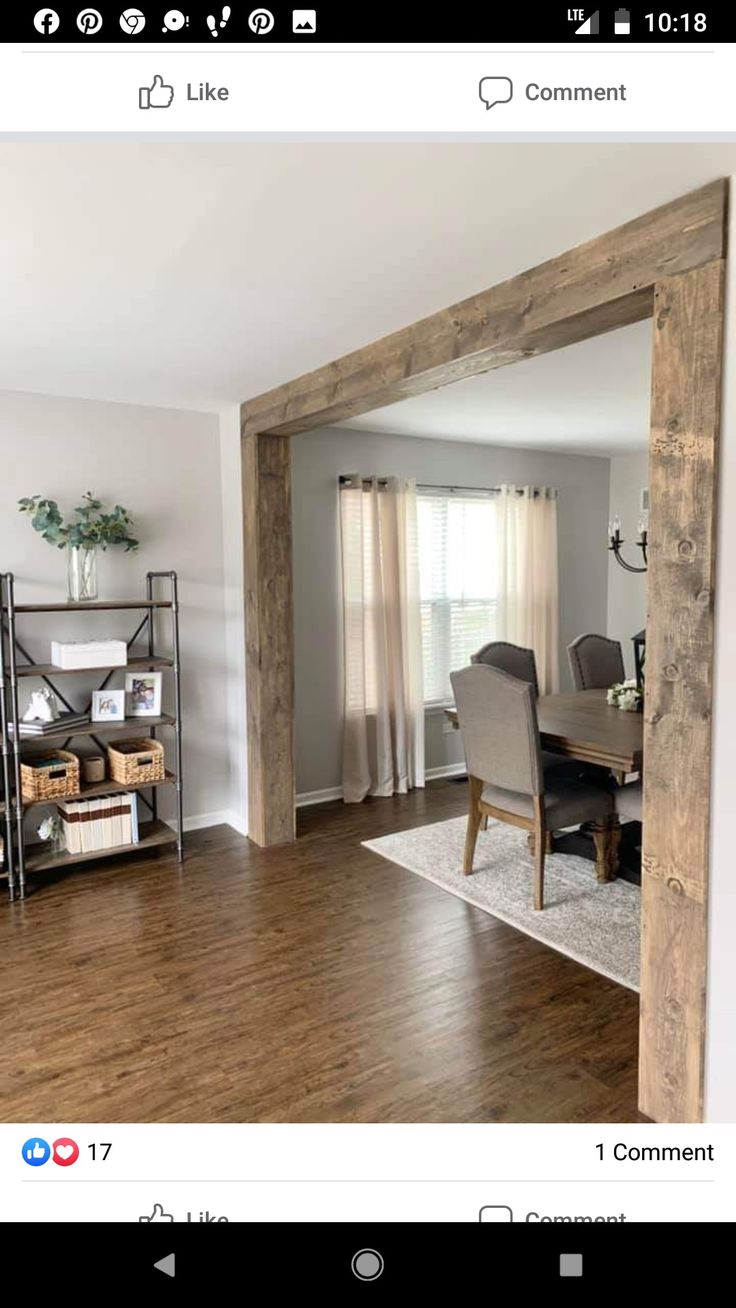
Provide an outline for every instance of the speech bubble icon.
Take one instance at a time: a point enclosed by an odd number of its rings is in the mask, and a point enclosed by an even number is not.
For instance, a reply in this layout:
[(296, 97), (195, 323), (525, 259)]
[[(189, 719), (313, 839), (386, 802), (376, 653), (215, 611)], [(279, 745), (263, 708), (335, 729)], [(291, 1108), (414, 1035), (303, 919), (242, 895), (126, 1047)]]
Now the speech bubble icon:
[(479, 97), (489, 111), (495, 105), (511, 102), (513, 95), (513, 84), (510, 78), (503, 76), (488, 76), (481, 79), (479, 86)]

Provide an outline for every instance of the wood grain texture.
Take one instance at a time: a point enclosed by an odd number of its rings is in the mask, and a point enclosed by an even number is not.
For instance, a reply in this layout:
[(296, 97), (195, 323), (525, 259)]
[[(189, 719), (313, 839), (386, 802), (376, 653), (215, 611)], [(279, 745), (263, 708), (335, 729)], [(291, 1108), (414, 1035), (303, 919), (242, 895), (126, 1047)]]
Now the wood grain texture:
[(294, 434), (366, 412), (372, 409), (636, 322), (651, 315), (653, 285), (663, 277), (707, 263), (724, 255), (726, 179), (720, 179), (508, 280), (247, 402), (242, 409), (243, 431), (248, 434), (267, 431)]
[(650, 509), (645, 732), (644, 839), (642, 866), (642, 973), (640, 1096), (642, 1111), (659, 1121), (681, 1122), (702, 1120), (705, 1039), (711, 732), (717, 459), (720, 420), (724, 309), (725, 261), (718, 261), (660, 282), (656, 288), (653, 327), (652, 422), (650, 445)]
[(246, 636), (246, 688), (248, 755), (248, 791), (249, 837), (259, 845), (273, 845), (295, 839), (293, 611), (290, 452), (288, 436), (252, 435), (243, 438), (244, 583)]
[[(606, 704), (606, 691), (599, 689), (540, 697), (537, 703), (538, 721), (542, 748), (576, 759), (628, 773), (638, 772), (641, 768), (643, 727), (642, 715), (623, 712)], [(454, 708), (445, 710), (447, 718), (457, 727), (457, 714)]]
[(187, 837), (187, 861), (181, 868), (167, 851), (151, 858), (113, 859), (43, 883), (39, 893), (0, 911), (4, 987), (0, 1018), (0, 1114), (6, 1122), (636, 1122), (637, 996), (360, 846), (366, 838), (467, 814), (467, 786), (437, 780), (420, 792), (348, 806), (336, 803), (299, 811), (299, 841), (277, 849), (260, 849), (226, 827), (194, 832)]

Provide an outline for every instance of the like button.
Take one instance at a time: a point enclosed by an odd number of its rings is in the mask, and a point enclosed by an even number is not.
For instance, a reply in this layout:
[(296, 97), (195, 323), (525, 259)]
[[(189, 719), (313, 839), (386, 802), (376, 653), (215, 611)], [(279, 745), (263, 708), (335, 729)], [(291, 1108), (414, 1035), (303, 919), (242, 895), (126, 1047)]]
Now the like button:
[(139, 105), (140, 109), (167, 108), (172, 104), (174, 96), (174, 87), (164, 83), (163, 78), (159, 75), (155, 75), (151, 87), (145, 86), (139, 88)]

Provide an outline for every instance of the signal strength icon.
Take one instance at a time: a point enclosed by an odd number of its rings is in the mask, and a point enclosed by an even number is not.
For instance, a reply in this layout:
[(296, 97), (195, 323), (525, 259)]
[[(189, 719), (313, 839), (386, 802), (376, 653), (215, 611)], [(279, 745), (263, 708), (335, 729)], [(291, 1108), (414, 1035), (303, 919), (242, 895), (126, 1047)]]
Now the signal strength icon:
[(599, 11), (595, 11), (592, 15), (583, 22), (575, 31), (575, 35), (599, 35)]

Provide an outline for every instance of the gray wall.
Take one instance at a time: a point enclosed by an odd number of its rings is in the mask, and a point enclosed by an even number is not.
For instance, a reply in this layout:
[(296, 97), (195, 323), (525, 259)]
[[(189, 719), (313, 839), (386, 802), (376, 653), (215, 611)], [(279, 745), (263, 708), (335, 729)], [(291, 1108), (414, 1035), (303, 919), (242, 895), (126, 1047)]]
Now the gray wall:
[[(114, 549), (99, 557), (100, 598), (127, 598), (143, 594), (146, 570), (176, 569), (180, 579), (183, 691), (185, 815), (198, 822), (229, 808), (229, 762), (223, 742), (226, 733), (225, 632), (223, 577), (223, 541), (218, 420), (214, 415), (5, 392), (0, 394), (0, 448), (4, 463), (0, 492), (0, 570), (15, 572), (17, 602), (40, 602), (66, 598), (65, 555), (43, 541), (16, 509), (17, 498), (38, 493), (58, 500), (62, 508), (73, 508), (84, 489), (125, 505), (134, 514), (142, 548), (133, 555)], [(94, 634), (131, 635), (137, 621), (135, 613), (78, 616), (50, 615), (22, 618), (21, 633), (37, 659), (50, 659), (49, 642), (54, 636)], [(74, 703), (82, 703), (89, 678), (64, 678), (74, 690)], [(162, 794), (162, 815), (173, 813), (171, 793)]]
[[(554, 485), (559, 491), (560, 656), (563, 687), (569, 686), (565, 645), (583, 630), (606, 631), (608, 564), (605, 537), (609, 510), (609, 459), (502, 448), (329, 428), (298, 436), (292, 441), (295, 596), (296, 696), (296, 753), (297, 793), (302, 794), (339, 787), (341, 776), (342, 698), (342, 646), (337, 497), (337, 478), (342, 472), (413, 477), (420, 482), (483, 487), (508, 482)], [(436, 712), (427, 715), (426, 762), (428, 770), (451, 765), (462, 758), (457, 734), (444, 734), (444, 717)]]
[[(632, 637), (646, 626), (646, 574), (638, 575), (626, 572), (616, 561), (613, 554), (609, 554), (608, 601), (607, 634), (622, 643), (627, 675), (634, 676), (634, 663)], [(621, 555), (632, 564), (641, 565), (641, 553), (635, 546), (640, 509), (640, 490), (648, 485), (648, 451), (613, 456), (610, 462), (610, 518), (617, 514), (621, 518), (622, 534), (626, 541)]]

